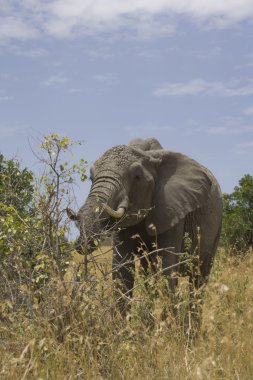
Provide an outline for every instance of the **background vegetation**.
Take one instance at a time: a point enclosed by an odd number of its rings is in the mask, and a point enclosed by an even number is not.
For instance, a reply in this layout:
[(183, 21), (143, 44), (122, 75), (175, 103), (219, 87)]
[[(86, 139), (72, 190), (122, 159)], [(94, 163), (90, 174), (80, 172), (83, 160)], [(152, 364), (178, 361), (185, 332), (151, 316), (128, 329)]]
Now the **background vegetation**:
[[(136, 287), (132, 304), (131, 318), (124, 318), (118, 313), (111, 290), (110, 246), (99, 248), (89, 260), (87, 272), (82, 257), (75, 252), (69, 239), (69, 226), (64, 210), (74, 198), (73, 185), (77, 179), (86, 180), (86, 163), (83, 158), (74, 164), (71, 150), (78, 142), (73, 142), (68, 138), (52, 134), (42, 140), (37, 157), (41, 164), (41, 174), (35, 177), (28, 168), (22, 169), (18, 161), (0, 156), (0, 378), (7, 379), (161, 379), (253, 379), (253, 305), (252, 301), (253, 283), (252, 269), (253, 265), (252, 243), (253, 221), (253, 178), (249, 175), (244, 176), (231, 194), (224, 195), (224, 225), (221, 243), (205, 293), (197, 294), (191, 314), (189, 310), (189, 291), (186, 279), (180, 279), (177, 291), (173, 298), (168, 294), (164, 278), (150, 276), (146, 281), (137, 267)], [(202, 314), (202, 322), (199, 326), (196, 315)]]
[(235, 252), (246, 252), (253, 244), (253, 177), (247, 173), (239, 182), (239, 185), (235, 187), (233, 192), (230, 194), (224, 194), (224, 208), (223, 231), (223, 244), (231, 248)]

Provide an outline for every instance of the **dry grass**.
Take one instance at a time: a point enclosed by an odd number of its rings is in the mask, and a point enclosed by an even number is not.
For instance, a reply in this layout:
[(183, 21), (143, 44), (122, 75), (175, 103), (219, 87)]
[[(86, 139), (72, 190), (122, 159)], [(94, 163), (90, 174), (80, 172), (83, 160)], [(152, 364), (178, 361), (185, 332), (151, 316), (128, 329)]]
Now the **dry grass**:
[[(169, 298), (165, 296), (163, 277), (154, 284), (151, 279), (149, 288), (144, 287), (141, 276), (138, 277), (139, 284), (132, 307), (132, 318), (123, 319), (118, 313), (111, 292), (111, 280), (103, 280), (109, 266), (108, 259), (100, 259), (97, 266), (90, 268), (92, 277), (80, 284), (74, 284), (70, 281), (73, 277), (74, 268), (67, 275), (63, 284), (56, 277), (45, 288), (39, 303), (34, 302), (33, 293), (26, 294), (27, 300), (21, 305), (16, 305), (7, 300), (1, 301), (0, 330), (0, 379), (178, 379), (207, 380), (236, 379), (244, 380), (253, 378), (253, 255), (251, 251), (244, 259), (228, 256), (222, 251), (218, 254), (203, 301), (202, 326), (194, 341), (190, 341), (187, 332), (189, 323), (185, 282), (182, 280), (176, 300), (179, 312), (176, 319), (173, 314)], [(100, 280), (96, 280), (99, 272)], [(155, 299), (154, 294), (160, 294)]]

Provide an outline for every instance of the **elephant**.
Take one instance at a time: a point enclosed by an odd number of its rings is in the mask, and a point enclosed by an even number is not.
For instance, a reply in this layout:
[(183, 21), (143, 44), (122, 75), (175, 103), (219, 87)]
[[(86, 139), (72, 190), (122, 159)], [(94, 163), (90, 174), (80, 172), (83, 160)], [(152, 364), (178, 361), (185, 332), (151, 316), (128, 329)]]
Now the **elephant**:
[[(105, 152), (90, 168), (90, 177), (92, 184), (89, 194), (84, 204), (77, 213), (67, 208), (69, 218), (75, 221), (80, 231), (80, 235), (76, 241), (76, 250), (81, 253), (92, 251), (95, 246), (94, 241), (100, 238), (105, 230), (113, 230), (113, 278), (116, 290), (131, 298), (134, 285), (135, 256), (140, 255), (139, 240), (133, 237), (139, 236), (147, 251), (151, 253), (149, 259), (155, 271), (158, 255), (162, 266), (162, 271), (167, 277), (172, 288), (176, 285), (176, 279), (171, 276), (176, 267), (177, 272), (183, 271), (183, 266), (179, 265), (180, 254), (184, 249), (184, 237), (187, 232), (192, 242), (191, 249), (192, 255), (199, 248), (199, 253), (200, 284), (206, 282), (211, 269), (220, 236), (222, 221), (222, 195), (219, 184), (213, 174), (206, 168), (184, 154), (164, 149), (155, 138), (144, 139), (135, 139), (127, 145), (121, 145), (113, 147)], [(143, 256), (140, 260), (144, 275), (149, 269), (148, 258)], [(128, 302), (121, 297), (120, 310), (128, 310)], [(193, 280), (189, 272), (190, 281)], [(199, 243), (199, 234), (201, 238)]]

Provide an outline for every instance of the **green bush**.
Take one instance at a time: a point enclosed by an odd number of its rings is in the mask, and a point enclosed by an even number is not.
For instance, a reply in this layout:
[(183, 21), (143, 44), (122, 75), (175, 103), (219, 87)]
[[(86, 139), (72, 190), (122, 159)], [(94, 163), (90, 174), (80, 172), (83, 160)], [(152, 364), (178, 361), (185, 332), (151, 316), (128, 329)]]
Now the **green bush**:
[(9, 206), (13, 206), (18, 212), (23, 214), (28, 212), (30, 208), (30, 204), (33, 196), (33, 173), (26, 168), (22, 169), (21, 170), (19, 162), (13, 159), (6, 160), (2, 154), (0, 154), (0, 201), (4, 204)]
[(29, 170), (27, 168), (21, 169), (20, 164), (17, 160), (11, 159), (5, 159), (1, 153), (0, 156), (0, 257), (2, 261), (7, 255), (11, 255), (14, 251), (19, 253), (21, 248), (25, 245), (28, 248), (29, 233), (30, 231), (29, 227), (32, 221), (34, 222), (32, 203), (33, 195), (34, 197), (33, 173)]
[(234, 250), (243, 252), (252, 247), (253, 243), (253, 177), (248, 174), (240, 179), (238, 187), (237, 185), (231, 194), (224, 194), (223, 198), (224, 202), (224, 208), (223, 231), (222, 239), (224, 245), (229, 246)]
[(81, 181), (86, 180), (86, 162), (83, 158), (76, 164), (72, 164), (67, 161), (67, 153), (72, 157), (71, 147), (81, 142), (73, 142), (67, 137), (59, 137), (56, 133), (44, 137), (40, 145), (40, 150), (36, 156), (42, 167), (42, 174), (36, 177), (27, 168), (21, 169), (20, 163), (13, 159), (6, 159), (0, 153), (0, 276), (3, 280), (0, 284), (0, 299), (10, 298), (10, 294), (18, 294), (23, 285), (40, 293), (44, 285), (49, 282), (50, 278), (56, 274), (62, 280), (66, 269), (72, 245), (68, 242), (67, 237), (69, 226), (65, 210), (73, 196), (73, 184), (78, 175)]

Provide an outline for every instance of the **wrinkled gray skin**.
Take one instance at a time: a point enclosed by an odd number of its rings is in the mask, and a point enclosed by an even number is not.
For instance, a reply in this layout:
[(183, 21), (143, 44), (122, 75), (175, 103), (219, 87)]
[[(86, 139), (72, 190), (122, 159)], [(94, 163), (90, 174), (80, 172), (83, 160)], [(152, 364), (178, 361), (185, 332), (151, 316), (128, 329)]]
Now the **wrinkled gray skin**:
[[(222, 219), (222, 196), (219, 185), (211, 172), (192, 159), (182, 154), (165, 150), (155, 138), (145, 140), (137, 139), (132, 141), (128, 146), (123, 145), (114, 147), (105, 152), (103, 156), (94, 163), (91, 169), (91, 176), (92, 184), (88, 198), (77, 214), (70, 210), (68, 213), (71, 219), (76, 220), (80, 231), (80, 236), (76, 244), (78, 251), (82, 253), (85, 248), (92, 249), (93, 240), (98, 238), (105, 229), (111, 228), (115, 230), (113, 240), (113, 269), (120, 264), (126, 263), (113, 273), (113, 279), (122, 281), (115, 281), (115, 286), (131, 297), (131, 291), (134, 281), (134, 255), (139, 255), (138, 250), (140, 239), (132, 239), (134, 235), (138, 234), (150, 252), (154, 250), (154, 244), (157, 244), (157, 248), (162, 250), (158, 253), (161, 258), (165, 275), (171, 275), (173, 269), (165, 269), (178, 262), (179, 257), (172, 252), (168, 253), (164, 250), (169, 247), (173, 247), (170, 251), (183, 252), (183, 236), (187, 231), (192, 241), (192, 252), (197, 244), (197, 227), (200, 227), (201, 240), (200, 245), (200, 268), (202, 281), (206, 279), (210, 271), (220, 235)], [(126, 208), (126, 215), (119, 219), (111, 218), (101, 205), (106, 204), (115, 210), (122, 208)], [(157, 253), (149, 256), (154, 268), (157, 258)], [(148, 268), (148, 261), (142, 258), (141, 263), (145, 272)], [(121, 309), (126, 310), (123, 298), (120, 304)], [(176, 267), (177, 271), (184, 268)]]

